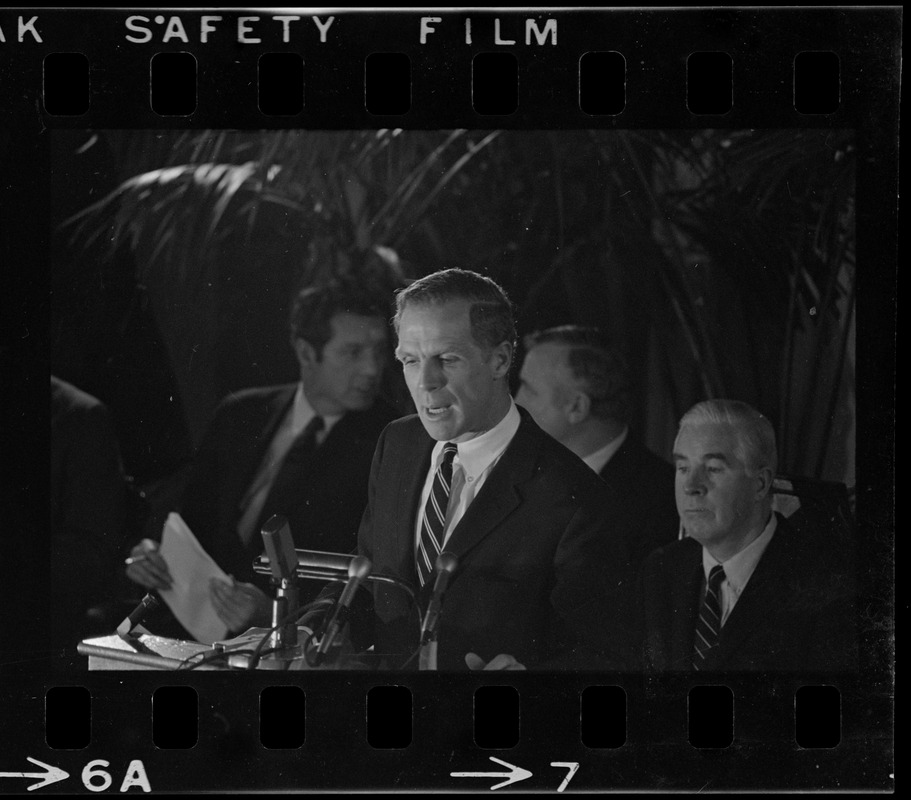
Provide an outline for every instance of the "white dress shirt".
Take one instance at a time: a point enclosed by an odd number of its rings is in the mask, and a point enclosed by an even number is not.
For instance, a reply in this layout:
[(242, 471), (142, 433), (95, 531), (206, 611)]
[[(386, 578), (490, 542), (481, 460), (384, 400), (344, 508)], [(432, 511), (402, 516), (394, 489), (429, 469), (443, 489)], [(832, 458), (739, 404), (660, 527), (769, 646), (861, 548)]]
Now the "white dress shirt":
[(582, 459), (596, 474), (599, 474), (604, 467), (620, 448), (627, 438), (629, 430), (628, 427), (624, 427), (622, 433), (602, 447)]
[[(238, 523), (238, 532), (242, 541), (246, 544), (254, 533), (253, 529), (287, 453), (294, 441), (316, 415), (303, 390), (303, 384), (299, 383), (291, 407), (278, 427), (248, 489), (240, 503), (242, 513)], [(324, 426), (317, 434), (316, 441), (318, 447), (325, 439), (333, 426), (341, 419), (341, 415), (323, 417)]]
[[(497, 425), (473, 439), (457, 444), (458, 450), (453, 462), (453, 474), (449, 501), (445, 520), (443, 548), (451, 534), (480, 490), (492, 469), (502, 455), (519, 428), (521, 418), (515, 403), (511, 402), (509, 411)], [(422, 490), (419, 509), (424, 509), (430, 494), (435, 473), (442, 459), (442, 453), (445, 442), (440, 441), (435, 444), (431, 456), (430, 467)], [(422, 514), (418, 512), (414, 535), (414, 545), (416, 553), (420, 539)]]
[(723, 626), (743, 591), (777, 528), (777, 517), (773, 512), (769, 521), (761, 534), (745, 548), (724, 562), (717, 561), (703, 547), (703, 565), (706, 582), (712, 568), (722, 562), (725, 578), (721, 585), (721, 622)]

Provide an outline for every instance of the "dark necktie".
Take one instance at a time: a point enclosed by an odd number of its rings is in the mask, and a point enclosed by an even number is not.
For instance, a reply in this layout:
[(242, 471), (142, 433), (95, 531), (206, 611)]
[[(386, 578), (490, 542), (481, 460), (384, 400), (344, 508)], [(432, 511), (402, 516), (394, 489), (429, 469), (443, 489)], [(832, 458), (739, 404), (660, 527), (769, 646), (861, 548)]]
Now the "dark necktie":
[(453, 460), (457, 452), (457, 445), (451, 442), (444, 445), (442, 461), (435, 472), (430, 494), (423, 510), (421, 525), (421, 531), (416, 558), (417, 573), (421, 587), (425, 585), (433, 570), (437, 557), (441, 551), (443, 542), (445, 521), (452, 481)]
[(269, 491), (260, 516), (260, 524), (274, 514), (287, 514), (288, 507), (300, 493), (303, 479), (317, 446), (317, 434), (324, 428), (324, 420), (316, 415), (294, 440), (285, 457)]
[(718, 643), (721, 630), (721, 606), (720, 597), (721, 585), (726, 577), (722, 565), (716, 565), (711, 569), (707, 583), (706, 590), (696, 627), (694, 643), (693, 668), (698, 671), (702, 668), (709, 653)]

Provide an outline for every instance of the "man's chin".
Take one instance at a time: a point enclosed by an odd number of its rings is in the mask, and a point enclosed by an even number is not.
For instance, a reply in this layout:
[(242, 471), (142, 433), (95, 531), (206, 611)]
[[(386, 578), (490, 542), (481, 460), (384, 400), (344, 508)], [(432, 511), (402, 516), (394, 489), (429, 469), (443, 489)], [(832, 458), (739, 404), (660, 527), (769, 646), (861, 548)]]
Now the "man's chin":
[(429, 436), (438, 441), (451, 441), (462, 435), (455, 423), (450, 419), (444, 419), (436, 420), (430, 417), (425, 413), (421, 413), (419, 416), (424, 427)]
[(698, 530), (687, 534), (689, 538), (698, 543), (719, 561), (725, 560), (720, 553), (729, 551), (729, 541), (724, 533), (714, 529), (710, 530)]
[(684, 529), (686, 536), (702, 543), (711, 542), (717, 533), (711, 528), (707, 526), (695, 524), (689, 525), (684, 525)]

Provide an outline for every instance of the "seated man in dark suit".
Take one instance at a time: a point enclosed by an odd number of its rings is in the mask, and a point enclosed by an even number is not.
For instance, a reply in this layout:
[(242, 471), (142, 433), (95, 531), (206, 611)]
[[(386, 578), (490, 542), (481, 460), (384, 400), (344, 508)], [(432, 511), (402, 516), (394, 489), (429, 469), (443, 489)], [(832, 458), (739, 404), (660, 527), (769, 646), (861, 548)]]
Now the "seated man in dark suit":
[(113, 425), (107, 407), (97, 399), (55, 376), (51, 376), (51, 524), (52, 564), (50, 585), (53, 625), (50, 636), (56, 646), (75, 644), (82, 636), (86, 622), (86, 613), (92, 604), (108, 598), (117, 553), (122, 544), (126, 519), (128, 490)]
[[(372, 583), (372, 611), (354, 622), (352, 634), (356, 647), (372, 646), (384, 666), (396, 669), (416, 665), (419, 625), (437, 577), (437, 560), (442, 551), (458, 559), (444, 598), (438, 640), (437, 665), (442, 671), (470, 668), (586, 667), (573, 658), (591, 620), (580, 615), (594, 597), (614, 594), (633, 577), (622, 536), (615, 526), (619, 501), (580, 460), (546, 434), (511, 400), (508, 383), (515, 333), (511, 306), (503, 290), (489, 278), (456, 268), (424, 277), (398, 293), (395, 323), (399, 343), (395, 351), (418, 414), (390, 423), (378, 442), (371, 473), (368, 505), (359, 532), (359, 552), (373, 563), (373, 570), (415, 587), (418, 613), (405, 592), (382, 582)], [(599, 605), (601, 626), (616, 622), (603, 608)]]
[(670, 464), (650, 451), (630, 435), (628, 424), (631, 412), (628, 373), (621, 357), (603, 338), (597, 329), (566, 325), (529, 335), (525, 342), (527, 351), (521, 370), (516, 402), (530, 413), (539, 426), (577, 455), (623, 498), (627, 510), (636, 523), (629, 528), (632, 537), (628, 545), (636, 567), (653, 549), (677, 539), (679, 519), (673, 499), (674, 470)]
[[(268, 625), (270, 614), (267, 579), (254, 575), (251, 562), (264, 550), (260, 527), (273, 513), (287, 516), (296, 547), (349, 553), (356, 545), (356, 532), (366, 502), (369, 467), (377, 439), (384, 426), (398, 415), (377, 397), (388, 358), (389, 303), (385, 296), (351, 285), (337, 283), (303, 290), (296, 298), (291, 315), (291, 340), (300, 369), (300, 383), (248, 390), (230, 395), (220, 404), (198, 450), (194, 468), (178, 510), (205, 549), (234, 580), (234, 585), (213, 581), (210, 592), (216, 610), (231, 632), (243, 631), (250, 625)], [(126, 575), (146, 588), (165, 588), (172, 581), (155, 542), (146, 539), (134, 548)], [(301, 602), (309, 599), (303, 590), (310, 588), (315, 595), (320, 587), (302, 585)]]
[(677, 505), (687, 537), (650, 554), (640, 575), (644, 667), (651, 671), (827, 671), (852, 668), (855, 662), (854, 618), (851, 585), (838, 544), (795, 529), (771, 509), (771, 486), (778, 465), (774, 432), (768, 420), (744, 402), (715, 399), (697, 404), (683, 416), (675, 444)]

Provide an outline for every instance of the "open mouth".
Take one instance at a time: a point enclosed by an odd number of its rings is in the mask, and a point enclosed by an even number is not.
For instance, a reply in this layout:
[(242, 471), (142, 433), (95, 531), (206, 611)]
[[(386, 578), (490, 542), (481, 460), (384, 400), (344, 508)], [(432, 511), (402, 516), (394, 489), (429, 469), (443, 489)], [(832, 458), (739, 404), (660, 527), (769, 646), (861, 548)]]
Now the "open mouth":
[(450, 410), (451, 406), (439, 406), (433, 407), (425, 406), (425, 414), (431, 419), (441, 418)]

